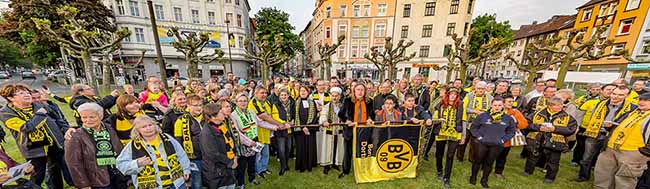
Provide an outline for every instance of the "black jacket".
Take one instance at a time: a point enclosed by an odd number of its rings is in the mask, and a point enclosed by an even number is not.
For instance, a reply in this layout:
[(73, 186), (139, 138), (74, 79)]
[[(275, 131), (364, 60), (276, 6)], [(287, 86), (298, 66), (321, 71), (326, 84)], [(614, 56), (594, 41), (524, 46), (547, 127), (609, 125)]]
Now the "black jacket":
[[(456, 110), (456, 123), (455, 128), (457, 132), (462, 132), (463, 124), (462, 126), (463, 122), (462, 117), (464, 112), (462, 108), (462, 104), (459, 104)], [(440, 104), (434, 108), (437, 110), (438, 118), (444, 119), (443, 112), (443, 110)], [(442, 124), (438, 123), (439, 124), (434, 124), (433, 132), (436, 134), (438, 134), (439, 133), (442, 126)]]
[(203, 163), (201, 170), (204, 181), (209, 189), (215, 189), (223, 186), (234, 185), (235, 183), (234, 170), (231, 168), (235, 161), (227, 157), (226, 143), (223, 135), (228, 135), (228, 133), (222, 133), (212, 124), (205, 124), (200, 135), (200, 145), (202, 149)]
[(424, 85), (421, 86), (410, 90), (410, 91), (416, 98), (415, 100), (417, 104), (423, 107), (427, 107), (428, 108), (430, 104), (430, 93), (428, 87), (427, 87)]
[(175, 122), (178, 118), (178, 117), (182, 116), (184, 112), (180, 111), (176, 108), (169, 108), (167, 112), (165, 113), (161, 124), (163, 132), (173, 136), (174, 126)]
[(83, 125), (82, 124), (81, 120), (77, 111), (76, 111), (79, 106), (86, 103), (93, 102), (97, 103), (99, 105), (104, 108), (104, 118), (107, 118), (111, 114), (110, 109), (115, 105), (116, 101), (116, 97), (109, 95), (105, 97), (100, 99), (95, 97), (92, 98), (81, 95), (77, 95), (79, 96), (74, 96), (70, 101), (70, 107), (74, 112), (74, 116), (76, 120), (77, 127), (81, 125)]
[[(342, 109), (339, 111), (338, 115), (339, 117), (341, 122), (344, 123), (348, 121), (348, 120), (353, 121), (354, 119), (355, 110), (356, 110), (354, 106), (355, 104), (352, 98), (348, 97), (344, 99)], [(375, 117), (375, 111), (372, 110), (372, 102), (369, 98), (365, 100), (366, 113), (367, 117), (366, 120), (361, 120), (359, 121), (365, 123), (367, 119), (371, 119)], [(352, 128), (348, 126), (344, 127), (344, 139), (348, 140), (352, 140)]]
[[(385, 100), (389, 96), (393, 96), (396, 100), (397, 98), (395, 96), (390, 93), (386, 94), (380, 94), (376, 95), (373, 99), (373, 107), (374, 111), (381, 110)], [(395, 103), (397, 103), (396, 101)]]
[(413, 109), (408, 110), (404, 107), (402, 107), (400, 108), (400, 112), (402, 112), (402, 120), (409, 120), (414, 117), (417, 119), (422, 120), (432, 119), (431, 118), (431, 114), (429, 114), (427, 110), (421, 106), (420, 105), (416, 105)]
[(472, 122), (471, 126), (470, 131), (473, 137), (477, 139), (479, 143), (486, 145), (503, 145), (507, 141), (514, 137), (515, 132), (516, 128), (516, 123), (513, 117), (504, 113), (501, 117), (500, 123), (494, 123), (493, 119), (489, 112), (485, 112), (478, 115)]

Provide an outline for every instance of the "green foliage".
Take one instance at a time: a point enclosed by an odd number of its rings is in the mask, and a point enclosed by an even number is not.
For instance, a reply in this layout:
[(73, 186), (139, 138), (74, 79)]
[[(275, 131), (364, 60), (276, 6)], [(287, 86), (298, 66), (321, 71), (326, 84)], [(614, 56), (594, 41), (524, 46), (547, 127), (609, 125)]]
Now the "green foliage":
[[(303, 50), (304, 46), (298, 35), (292, 33), (292, 30), (296, 28), (289, 23), (289, 14), (281, 10), (274, 8), (263, 8), (255, 15), (256, 25), (256, 36), (264, 36), (268, 35), (270, 39), (275, 39), (277, 35), (282, 37), (280, 48), (282, 49), (282, 53), (290, 57), (294, 57), (297, 52)], [(280, 67), (282, 65), (277, 65)]]
[(0, 39), (0, 66), (3, 66), (8, 65), (13, 67), (21, 65), (24, 65), (24, 63), (22, 55), (19, 48), (17, 47), (15, 43), (9, 41), (4, 39)]
[(513, 38), (513, 33), (509, 21), (497, 22), (496, 19), (496, 14), (488, 15), (490, 14), (486, 14), (476, 17), (473, 21), (471, 27), (474, 31), (473, 35), (471, 35), (469, 57), (475, 57), (479, 56), (479, 50), (481, 47), (481, 45), (487, 44), (491, 38), (502, 38), (507, 40)]

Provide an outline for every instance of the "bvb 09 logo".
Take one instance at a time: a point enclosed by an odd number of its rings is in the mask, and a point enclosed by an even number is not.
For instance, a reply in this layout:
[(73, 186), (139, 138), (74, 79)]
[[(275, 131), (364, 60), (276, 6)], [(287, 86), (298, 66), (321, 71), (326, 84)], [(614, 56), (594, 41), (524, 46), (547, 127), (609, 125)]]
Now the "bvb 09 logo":
[(410, 164), (413, 159), (413, 150), (411, 145), (407, 142), (401, 139), (391, 139), (384, 142), (380, 147), (377, 152), (376, 160), (382, 170), (386, 172), (391, 173), (399, 172), (407, 168)]

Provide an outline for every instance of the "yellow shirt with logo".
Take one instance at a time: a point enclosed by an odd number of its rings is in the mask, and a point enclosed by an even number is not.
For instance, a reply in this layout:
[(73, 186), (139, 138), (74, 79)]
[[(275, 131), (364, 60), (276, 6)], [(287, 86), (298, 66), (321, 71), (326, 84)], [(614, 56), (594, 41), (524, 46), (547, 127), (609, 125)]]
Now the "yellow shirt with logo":
[[(272, 116), (272, 110), (270, 104), (267, 102), (261, 102), (259, 101), (254, 98), (248, 102), (248, 109), (252, 111), (256, 114), (259, 115), (263, 113), (267, 113), (270, 116)], [(265, 144), (270, 144), (270, 139), (271, 131), (265, 128), (259, 127), (258, 128), (258, 139), (260, 143)]]
[[(627, 118), (622, 121), (620, 125), (615, 128), (612, 132), (611, 137), (608, 141), (608, 148), (615, 148), (615, 144), (618, 138), (623, 141), (620, 146), (619, 150), (624, 151), (637, 151), (640, 147), (644, 147), (646, 145), (643, 138), (642, 128), (641, 128), (643, 124), (647, 118), (638, 119), (634, 119), (638, 111), (633, 111)], [(629, 124), (631, 127), (626, 128)], [(630, 123), (634, 121), (636, 123)], [(620, 134), (626, 132), (622, 135)]]

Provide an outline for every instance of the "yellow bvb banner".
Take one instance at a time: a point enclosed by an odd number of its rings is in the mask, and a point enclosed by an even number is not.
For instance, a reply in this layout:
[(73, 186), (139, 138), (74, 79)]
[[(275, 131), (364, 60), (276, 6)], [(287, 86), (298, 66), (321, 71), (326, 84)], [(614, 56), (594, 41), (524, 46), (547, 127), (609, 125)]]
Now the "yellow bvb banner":
[(374, 125), (360, 125), (355, 127), (353, 131), (353, 157), (354, 171), (356, 183), (364, 183), (403, 178), (415, 178), (419, 159), (419, 152), (423, 149), (426, 144), (425, 135), (425, 126), (410, 124), (390, 123), (392, 124)]

